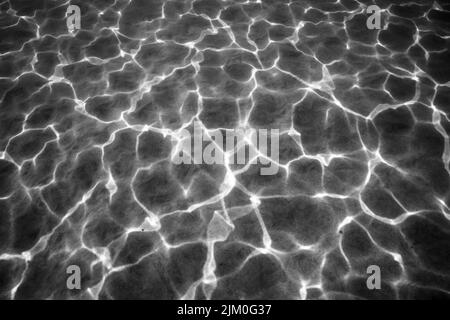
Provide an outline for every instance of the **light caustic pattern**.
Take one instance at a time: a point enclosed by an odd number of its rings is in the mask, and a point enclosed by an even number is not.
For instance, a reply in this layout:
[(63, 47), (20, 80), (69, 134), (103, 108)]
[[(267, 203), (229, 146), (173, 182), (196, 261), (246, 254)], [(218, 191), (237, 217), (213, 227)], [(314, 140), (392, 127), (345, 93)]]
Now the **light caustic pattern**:
[[(150, 0), (82, 1), (0, 1), (0, 298), (93, 299), (235, 299), (448, 298), (450, 293), (449, 150), (450, 63), (450, 6), (442, 1), (417, 0), (406, 2), (340, 0), (268, 1), (156, 1)], [(206, 136), (216, 129), (279, 129), (280, 153), (278, 174), (262, 177), (259, 165), (242, 166), (194, 164), (176, 165), (171, 161), (181, 129), (191, 130), (198, 120)], [(81, 7), (81, 30), (69, 35), (65, 19), (69, 4)], [(82, 275), (81, 290), (66, 289), (66, 268), (71, 265), (79, 265)], [(381, 8), (382, 30), (368, 30), (366, 8), (375, 3)], [(372, 264), (381, 267), (381, 290), (368, 290), (366, 269)]]

